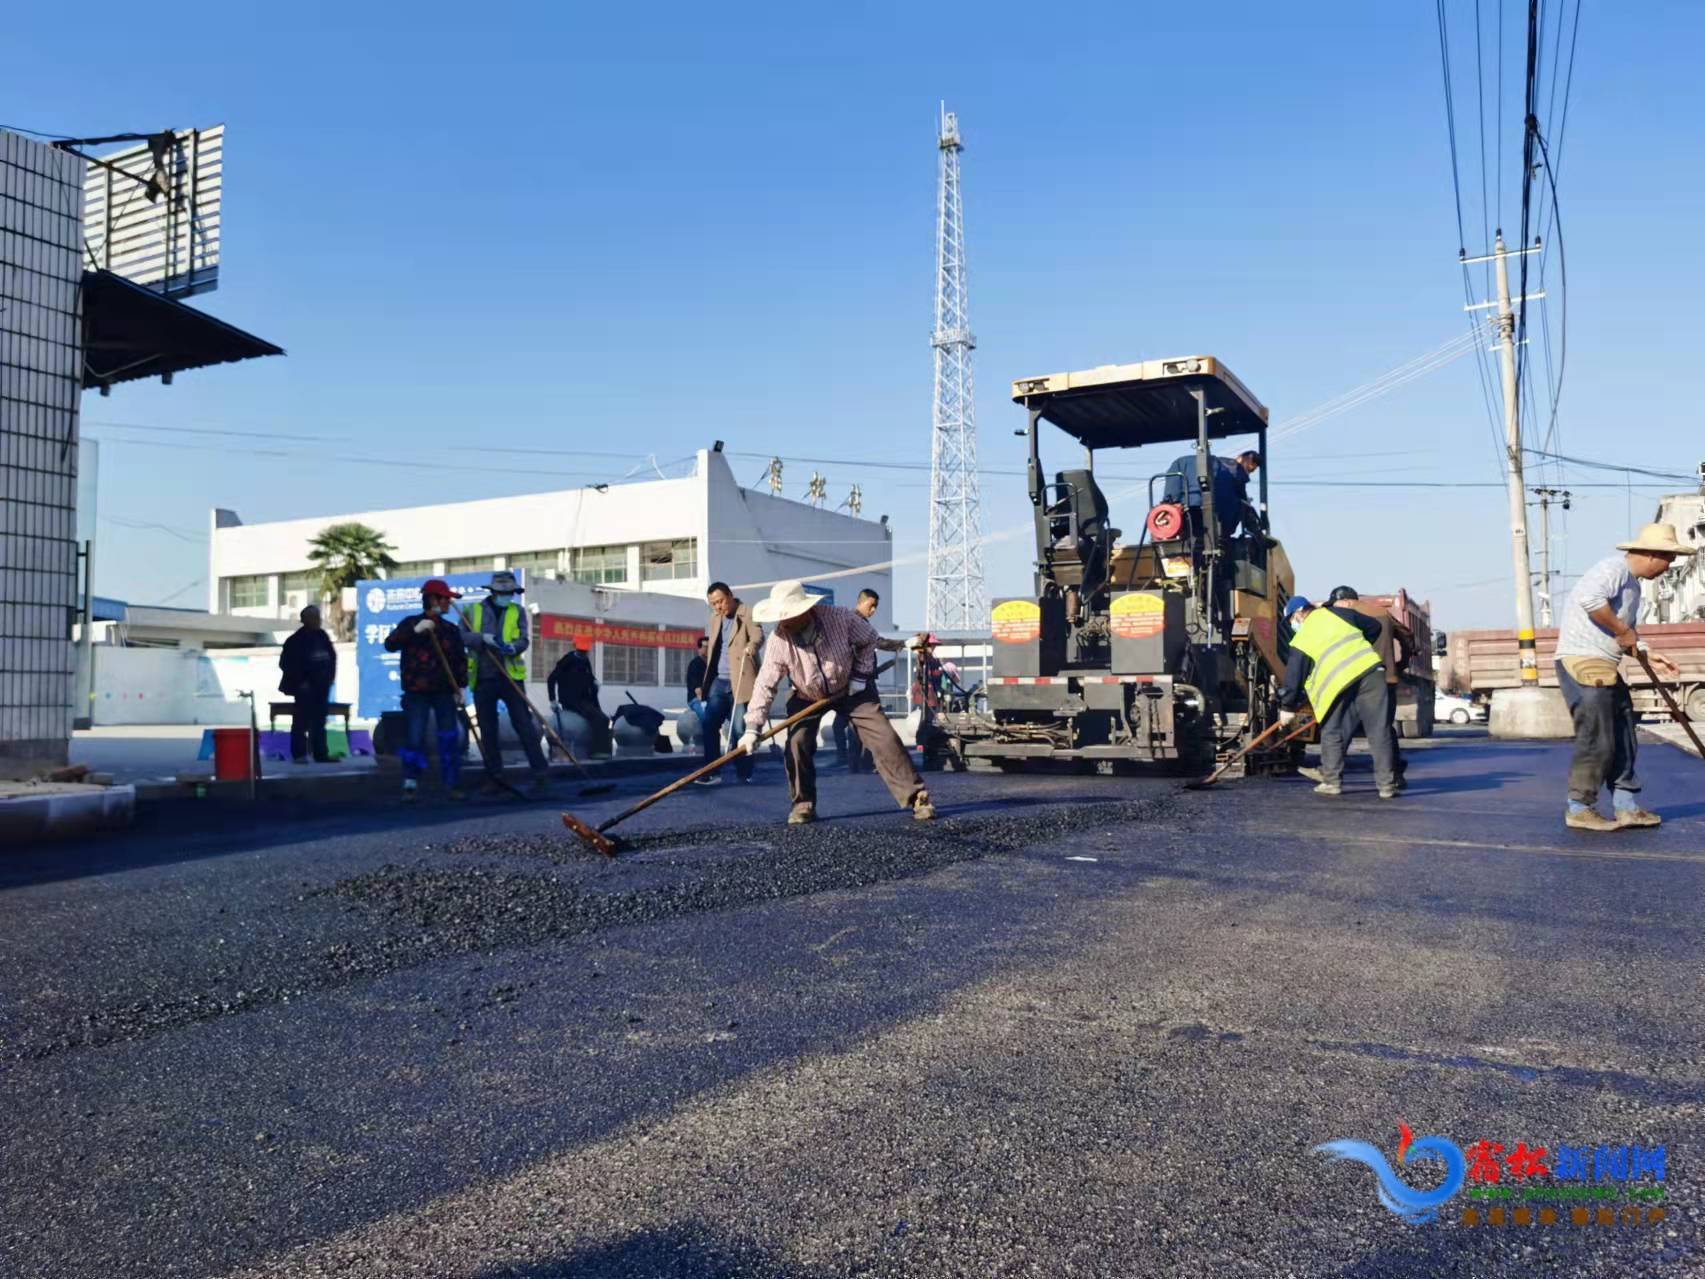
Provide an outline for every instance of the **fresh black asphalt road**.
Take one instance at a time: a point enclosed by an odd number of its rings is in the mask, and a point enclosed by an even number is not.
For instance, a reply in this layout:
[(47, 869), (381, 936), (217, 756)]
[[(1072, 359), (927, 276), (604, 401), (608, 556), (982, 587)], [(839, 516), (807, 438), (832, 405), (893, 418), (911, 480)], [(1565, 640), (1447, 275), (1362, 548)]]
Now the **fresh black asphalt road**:
[[(1661, 745), (1640, 760), (1662, 829), (1591, 836), (1560, 824), (1566, 747), (1455, 735), (1414, 753), (1407, 795), (1382, 804), (1365, 772), (1335, 801), (1294, 780), (1249, 780), (1198, 793), (1161, 779), (932, 775), (941, 820), (926, 826), (895, 812), (879, 782), (824, 769), (821, 825), (786, 829), (780, 770), (671, 799), (635, 820), (620, 860), (598, 859), (562, 830), (553, 804), (358, 808), (150, 823), (115, 841), (0, 854), (0, 1276), (461, 1276), (1268, 1276), (1705, 1275), (1705, 944), (1705, 765)], [(1613, 1192), (1551, 1222), (1495, 1223), (1465, 1189), (1430, 1224), (1408, 1224), (1379, 1205), (1373, 1171), (1313, 1152), (1322, 1141), (1363, 1138), (1395, 1160), (1400, 1121), (1420, 1137), (1547, 1147), (1665, 1147), (1664, 1181), (1568, 1183)], [(639, 778), (578, 812), (601, 819), (649, 789)], [(1438, 1164), (1404, 1166), (1410, 1186), (1438, 1184)]]

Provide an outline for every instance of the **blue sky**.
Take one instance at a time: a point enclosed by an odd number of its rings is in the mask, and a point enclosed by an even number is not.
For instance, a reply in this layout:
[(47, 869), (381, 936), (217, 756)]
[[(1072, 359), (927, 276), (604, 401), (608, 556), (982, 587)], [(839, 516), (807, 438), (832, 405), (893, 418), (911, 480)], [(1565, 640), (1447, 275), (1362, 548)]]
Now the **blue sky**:
[[(1283, 422), (1446, 342), (1466, 328), (1433, 5), (1185, 6), (582, 6), (180, 6), (169, 23), (138, 22), (132, 7), (85, 5), (76, 40), (46, 6), (13, 13), (0, 123), (76, 135), (226, 122), (228, 159), (223, 284), (196, 304), (288, 348), (288, 356), (85, 397), (85, 434), (103, 439), (102, 529), (97, 588), (134, 601), (203, 602), (207, 509), (229, 505), (251, 521), (613, 480), (647, 454), (672, 460), (722, 437), (754, 480), (766, 455), (928, 462), (936, 103), (961, 117), (982, 462), (993, 469), (1021, 464), (1008, 383), (1023, 375), (1204, 350), (1222, 356)], [(1567, 373), (1558, 428), (1563, 453), (1689, 473), (1705, 451), (1696, 408), (1672, 390), (1697, 356), (1702, 267), (1691, 239), (1701, 198), (1705, 89), (1692, 67), (1705, 11), (1672, 2), (1629, 24), (1597, 4), (1584, 11), (1559, 182), (1569, 272)], [(1507, 511), (1500, 478), (1473, 361), (1466, 358), (1274, 447), (1274, 522), (1309, 593), (1343, 582), (1431, 597), (1438, 627), (1510, 624)], [(1584, 488), (1619, 477), (1575, 468), (1562, 477), (1579, 495), (1553, 549), (1575, 571), (1648, 517), (1656, 492)], [(928, 474), (824, 465), (835, 501), (860, 482), (867, 514), (889, 513), (903, 554), (924, 546)], [(1469, 250), (1479, 250), (1481, 209), (1471, 4), (1450, 4)], [(125, 430), (115, 422), (325, 435), (324, 453), (405, 458), (425, 467), (368, 466), (256, 453), (259, 443)], [(1505, 0), (1503, 223), (1515, 236), (1522, 7)], [(1029, 550), (1021, 537), (989, 546), (990, 594), (1027, 591)], [(1027, 518), (1021, 479), (990, 474), (983, 485), (986, 530)], [(898, 572), (898, 620), (921, 618), (922, 571)], [(633, 452), (633, 460), (488, 452), (491, 447)], [(1133, 535), (1144, 513), (1133, 497), (1116, 511)], [(812, 464), (788, 465), (789, 492), (802, 490)], [(1446, 483), (1450, 488), (1369, 488), (1373, 482)], [(1165, 456), (1107, 463), (1143, 473)], [(1487, 97), (1496, 78), (1487, 25)]]

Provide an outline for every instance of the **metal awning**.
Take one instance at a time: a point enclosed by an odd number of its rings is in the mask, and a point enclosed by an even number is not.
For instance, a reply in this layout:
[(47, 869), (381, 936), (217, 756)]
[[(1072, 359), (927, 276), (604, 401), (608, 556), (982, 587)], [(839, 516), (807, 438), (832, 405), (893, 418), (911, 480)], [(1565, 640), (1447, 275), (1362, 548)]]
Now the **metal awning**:
[(1196, 439), (1198, 431), (1198, 408), (1192, 389), (1202, 390), (1209, 411), (1208, 434), (1213, 440), (1264, 431), (1269, 411), (1213, 356), (1190, 356), (1015, 380), (1012, 386), (1012, 398), (1093, 449), (1137, 447), (1150, 444)]
[(84, 344), (83, 387), (104, 390), (116, 383), (158, 376), (169, 382), (176, 372), (263, 356), (286, 354), (283, 349), (178, 301), (169, 299), (111, 272), (100, 270), (85, 272), (82, 278)]

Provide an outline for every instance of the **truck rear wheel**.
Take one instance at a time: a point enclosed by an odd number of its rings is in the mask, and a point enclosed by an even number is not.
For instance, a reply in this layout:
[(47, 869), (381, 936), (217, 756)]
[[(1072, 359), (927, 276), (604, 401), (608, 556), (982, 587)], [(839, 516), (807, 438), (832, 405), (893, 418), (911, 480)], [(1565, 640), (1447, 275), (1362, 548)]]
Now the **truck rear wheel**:
[(1684, 712), (1689, 719), (1695, 722), (1705, 723), (1705, 686), (1694, 687), (1682, 704)]

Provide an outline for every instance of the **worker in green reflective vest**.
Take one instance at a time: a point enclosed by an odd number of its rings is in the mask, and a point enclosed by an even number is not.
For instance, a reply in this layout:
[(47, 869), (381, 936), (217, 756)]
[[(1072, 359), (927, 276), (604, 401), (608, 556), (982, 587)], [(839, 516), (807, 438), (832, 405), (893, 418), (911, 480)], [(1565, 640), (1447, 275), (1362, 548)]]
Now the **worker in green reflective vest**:
[(1380, 636), (1378, 623), (1359, 614), (1314, 605), (1300, 594), (1288, 600), (1284, 613), (1293, 630), (1284, 684), (1279, 696), (1280, 723), (1292, 723), (1303, 698), (1307, 697), (1321, 730), (1321, 779), (1314, 789), (1321, 795), (1340, 795), (1346, 748), (1358, 725), (1365, 732), (1373, 758), (1380, 799), (1395, 799), (1401, 789), (1395, 766), (1393, 729), (1383, 713), (1386, 694), (1384, 666), (1374, 646)]
[(468, 654), (468, 686), (473, 693), (486, 777), (482, 792), (499, 793), (502, 764), (499, 736), (498, 704), (506, 706), (510, 722), (525, 751), (533, 774), (532, 790), (537, 793), (547, 788), (548, 767), (541, 745), (542, 728), (521, 690), (527, 675), (524, 656), (529, 646), (530, 620), (517, 597), (524, 591), (511, 571), (497, 571), (486, 586), (488, 596), (461, 609), (460, 633)]

